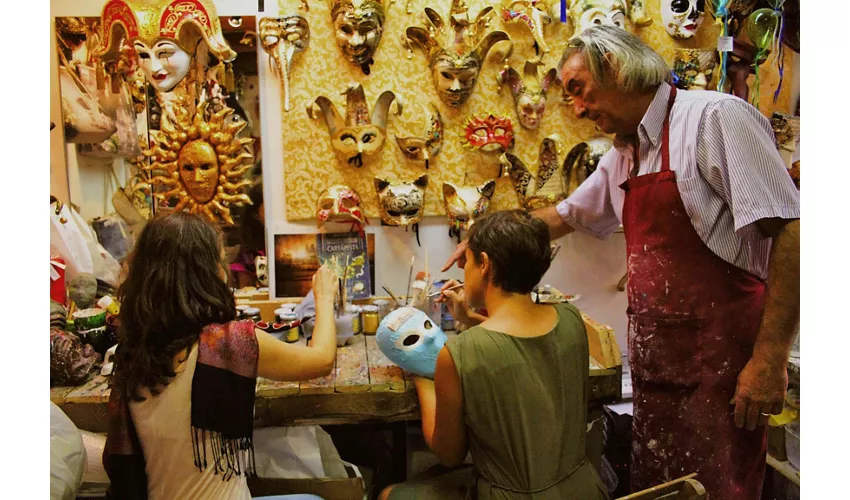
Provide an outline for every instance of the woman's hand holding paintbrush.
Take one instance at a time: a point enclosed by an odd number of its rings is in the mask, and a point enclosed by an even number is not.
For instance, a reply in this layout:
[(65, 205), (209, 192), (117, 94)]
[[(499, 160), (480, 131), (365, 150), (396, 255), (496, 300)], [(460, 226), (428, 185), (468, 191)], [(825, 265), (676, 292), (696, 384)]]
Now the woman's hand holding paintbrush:
[(446, 304), (450, 313), (455, 320), (465, 325), (472, 326), (479, 324), (487, 318), (474, 312), (470, 309), (466, 300), (463, 283), (453, 279), (446, 282), (440, 290), (439, 295), (435, 302)]

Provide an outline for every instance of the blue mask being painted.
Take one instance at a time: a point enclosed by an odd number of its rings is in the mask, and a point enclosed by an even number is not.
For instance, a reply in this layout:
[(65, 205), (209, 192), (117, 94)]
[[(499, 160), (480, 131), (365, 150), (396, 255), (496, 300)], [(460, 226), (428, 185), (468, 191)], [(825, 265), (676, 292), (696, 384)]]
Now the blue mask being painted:
[(378, 328), (376, 335), (377, 344), (384, 354), (394, 363), (404, 370), (423, 377), (434, 378), (437, 357), (446, 340), (446, 335), (424, 312), (412, 307), (402, 307), (391, 312), (382, 321)]

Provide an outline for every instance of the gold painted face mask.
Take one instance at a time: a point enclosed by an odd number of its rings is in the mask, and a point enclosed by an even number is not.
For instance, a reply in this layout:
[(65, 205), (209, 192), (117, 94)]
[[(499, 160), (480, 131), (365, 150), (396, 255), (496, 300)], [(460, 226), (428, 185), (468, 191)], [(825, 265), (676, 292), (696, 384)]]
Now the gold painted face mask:
[(613, 146), (613, 141), (609, 138), (605, 136), (598, 136), (576, 145), (570, 150), (565, 160), (562, 174), (566, 188), (566, 194), (569, 195), (594, 172), (595, 172), (601, 159)]
[(538, 68), (543, 64), (539, 61), (525, 61), (524, 74), (522, 78), (517, 71), (510, 67), (500, 73), (498, 81), (500, 85), (507, 84), (511, 90), (518, 119), (522, 127), (531, 130), (537, 129), (545, 111), (547, 102), (547, 93), (550, 86), (557, 81), (557, 71), (553, 68), (546, 72), (541, 79)]
[[(472, 94), (482, 66), (487, 54), (494, 44), (500, 41), (510, 41), (507, 33), (500, 31), (491, 31), (484, 37), (494, 8), (489, 6), (481, 10), (473, 21), (469, 19), (468, 8), (465, 0), (453, 0), (448, 18), (448, 27), (440, 14), (430, 8), (425, 8), (426, 27), (408, 27), (405, 32), (406, 41), (419, 47), (427, 56), (435, 87), (441, 100), (450, 107), (458, 107), (464, 104)], [(505, 60), (511, 54), (509, 50)]]
[(554, 176), (559, 167), (558, 156), (558, 136), (553, 134), (543, 140), (540, 146), (538, 158), (538, 166), (536, 176), (532, 174), (521, 159), (512, 153), (505, 153), (501, 156), (500, 161), (504, 169), (508, 171), (521, 207), (528, 211), (535, 210), (556, 204), (566, 198), (566, 188), (563, 177)]
[(549, 0), (502, 0), (501, 15), (503, 21), (521, 24), (527, 26), (534, 40), (535, 51), (539, 58), (549, 52), (549, 48), (544, 39), (544, 34), (543, 30), (545, 26), (551, 23)]
[(422, 219), (424, 204), (424, 199), (428, 183), (427, 175), (422, 174), (416, 181), (391, 184), (388, 180), (378, 177), (374, 178), (374, 183), (378, 198), (379, 213), (383, 224), (391, 226), (406, 226), (417, 223)]
[(493, 179), (479, 186), (457, 186), (451, 183), (444, 182), (442, 186), (445, 210), (449, 223), (449, 236), (455, 238), (460, 242), (462, 231), (468, 230), (474, 219), (488, 212), (491, 198), (495, 192), (496, 183)]
[(404, 137), (396, 136), (397, 143), (402, 152), (408, 159), (416, 161), (424, 161), (426, 170), (428, 169), (430, 160), (440, 152), (443, 138), (443, 125), (441, 115), (438, 109), (432, 103), (431, 107), (432, 111), (423, 137), (418, 137), (412, 136)]
[(360, 67), (364, 74), (369, 75), (373, 58), (382, 37), (385, 15), (385, 11), (382, 0), (330, 0), (331, 19), (334, 27), (334, 33), (337, 43), (345, 58), (352, 63)]
[[(332, 147), (351, 164), (359, 168), (363, 163), (363, 156), (374, 155), (382, 149), (386, 136), (386, 120), (391, 103), (395, 100), (395, 94), (391, 91), (384, 91), (377, 100), (371, 118), (362, 85), (351, 85), (343, 94), (347, 100), (345, 120), (338, 112), (335, 105), (325, 96), (318, 97), (312, 105), (307, 108), (308, 116), (314, 119), (318, 117), (317, 106), (321, 112), (330, 134)], [(402, 105), (396, 101), (397, 116), (402, 113)]]
[(263, 49), (270, 55), (273, 71), (281, 83), (284, 100), (284, 111), (290, 111), (289, 81), (294, 55), (305, 50), (309, 46), (310, 36), (310, 30), (306, 18), (299, 15), (294, 15), (278, 18), (262, 18), (259, 23), (259, 34)]

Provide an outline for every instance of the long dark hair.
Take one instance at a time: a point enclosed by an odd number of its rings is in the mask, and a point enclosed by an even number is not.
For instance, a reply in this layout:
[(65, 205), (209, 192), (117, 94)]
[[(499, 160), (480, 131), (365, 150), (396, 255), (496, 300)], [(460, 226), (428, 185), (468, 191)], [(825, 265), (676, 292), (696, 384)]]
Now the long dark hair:
[(119, 346), (116, 353), (116, 381), (125, 395), (136, 401), (144, 400), (139, 391), (144, 386), (154, 395), (175, 376), (173, 365), (174, 356), (196, 342), (204, 326), (213, 323), (225, 323), (236, 319), (234, 295), (220, 276), (225, 267), (222, 261), (222, 238), (219, 230), (198, 217), (180, 212), (151, 220), (143, 229), (129, 259), (128, 272), (118, 291), (120, 310)]

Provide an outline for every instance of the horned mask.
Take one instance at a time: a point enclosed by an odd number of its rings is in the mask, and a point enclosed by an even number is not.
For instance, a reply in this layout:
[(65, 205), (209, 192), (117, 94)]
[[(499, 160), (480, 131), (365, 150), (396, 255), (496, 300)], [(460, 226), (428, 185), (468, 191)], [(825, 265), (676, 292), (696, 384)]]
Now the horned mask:
[(482, 118), (476, 117), (472, 117), (468, 118), (465, 129), (464, 141), (464, 146), (474, 149), (479, 149), (486, 152), (501, 151), (505, 151), (512, 148), (514, 143), (514, 133), (512, 123), (509, 118), (495, 115), (491, 113)]
[[(330, 134), (332, 147), (347, 160), (349, 164), (359, 167), (363, 165), (363, 156), (370, 156), (380, 152), (386, 139), (386, 121), (390, 106), (397, 96), (391, 91), (384, 91), (378, 98), (370, 116), (362, 85), (350, 85), (342, 94), (346, 96), (346, 115), (344, 120), (335, 106), (326, 96), (320, 96), (307, 109), (308, 115), (314, 119), (318, 117), (317, 106), (321, 111)], [(401, 103), (396, 101), (396, 114), (400, 115), (402, 111)]]
[(396, 136), (397, 143), (402, 152), (408, 159), (416, 161), (424, 161), (426, 170), (428, 169), (430, 160), (440, 152), (442, 146), (443, 136), (443, 124), (441, 115), (438, 109), (432, 103), (431, 108), (432, 111), (424, 135), (420, 137), (411, 136), (405, 137)]
[(451, 183), (444, 182), (442, 186), (445, 210), (449, 223), (449, 236), (457, 238), (460, 242), (461, 232), (469, 229), (474, 219), (487, 213), (490, 205), (490, 201), (495, 191), (496, 184), (495, 180), (490, 180), (479, 186), (457, 186)]
[(515, 104), (516, 113), (521, 126), (527, 129), (533, 130), (538, 128), (546, 107), (548, 89), (557, 79), (557, 71), (553, 68), (546, 72), (541, 79), (538, 68), (543, 64), (538, 61), (526, 61), (524, 68), (524, 74), (522, 78), (517, 71), (510, 67), (502, 71), (499, 75), (498, 81), (500, 85), (507, 84), (510, 88)]
[(387, 180), (379, 177), (375, 178), (375, 188), (377, 193), (380, 218), (384, 224), (392, 226), (406, 226), (417, 223), (421, 220), (424, 209), (424, 199), (428, 182), (427, 175), (423, 175), (414, 181), (392, 184)]
[(525, 25), (529, 30), (534, 40), (535, 52), (541, 57), (549, 52), (549, 48), (544, 39), (544, 26), (549, 24), (551, 21), (549, 0), (502, 0), (501, 15), (504, 22), (510, 22)]
[(310, 39), (310, 30), (306, 18), (299, 15), (292, 15), (280, 18), (262, 18), (259, 23), (259, 34), (263, 49), (269, 54), (273, 72), (280, 81), (284, 99), (284, 111), (290, 111), (289, 81), (292, 63), (295, 54), (304, 50), (308, 47)]
[(538, 166), (536, 176), (530, 172), (525, 163), (512, 153), (504, 153), (500, 159), (504, 169), (508, 171), (521, 207), (525, 210), (535, 210), (555, 204), (566, 198), (566, 188), (563, 177), (553, 177), (559, 168), (558, 155), (558, 136), (552, 134), (541, 142), (538, 158)]
[(491, 31), (485, 35), (494, 8), (489, 6), (481, 10), (474, 20), (470, 20), (466, 0), (453, 0), (447, 22), (437, 12), (430, 8), (425, 7), (426, 27), (408, 27), (405, 33), (407, 42), (419, 46), (428, 58), (435, 87), (441, 100), (450, 107), (458, 107), (464, 104), (472, 94), (486, 56), (495, 43), (510, 40), (506, 32), (500, 31)]

